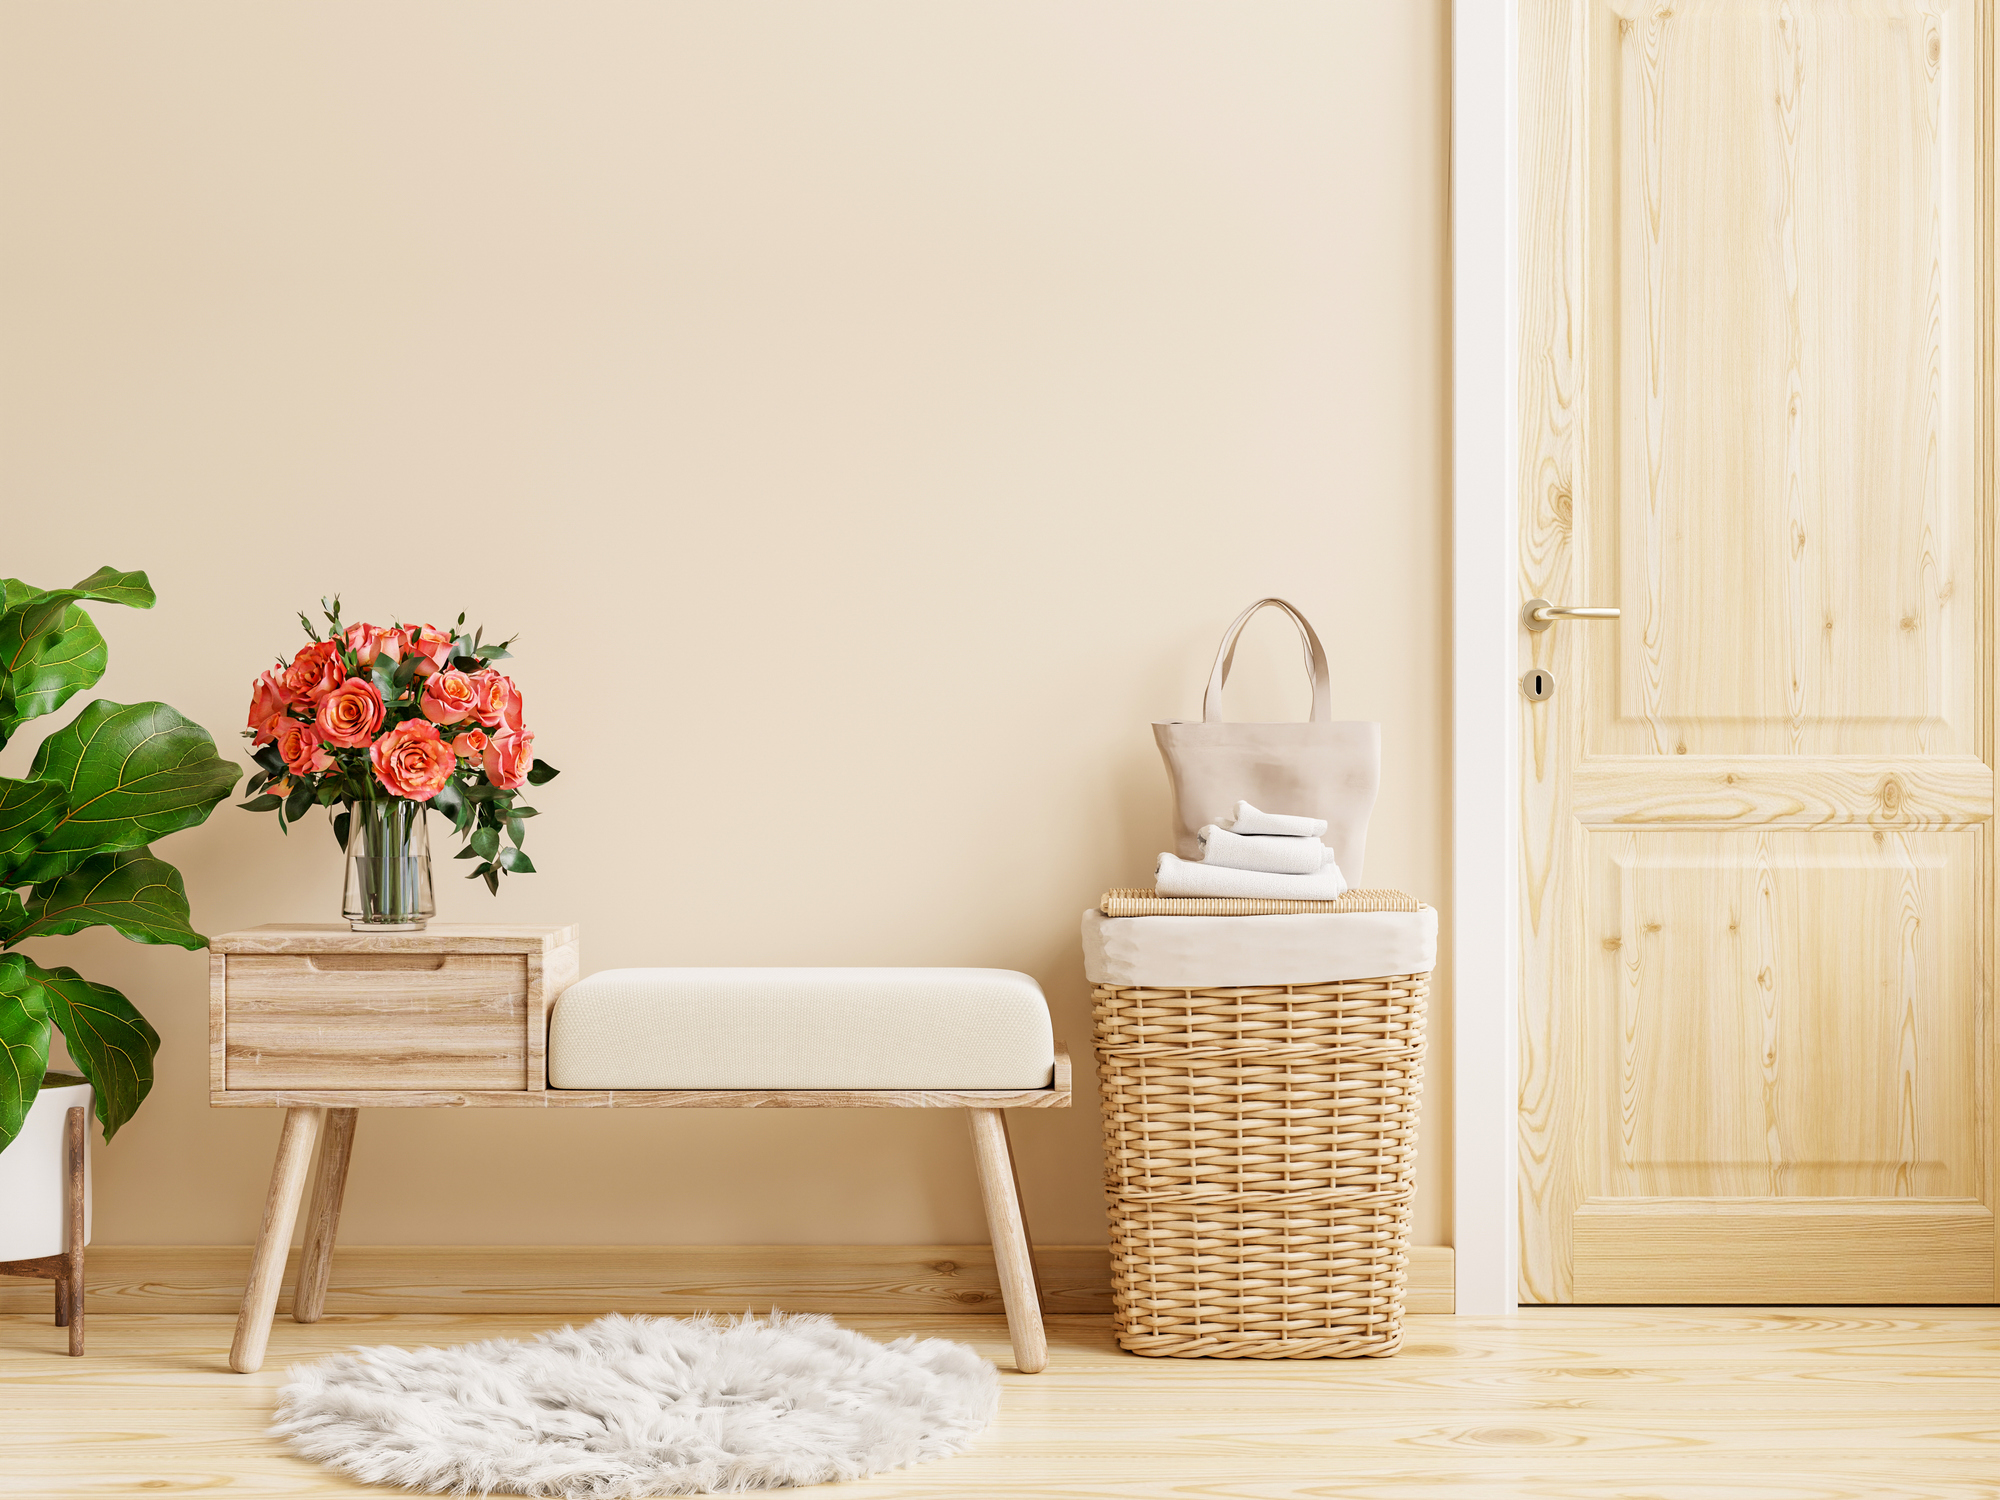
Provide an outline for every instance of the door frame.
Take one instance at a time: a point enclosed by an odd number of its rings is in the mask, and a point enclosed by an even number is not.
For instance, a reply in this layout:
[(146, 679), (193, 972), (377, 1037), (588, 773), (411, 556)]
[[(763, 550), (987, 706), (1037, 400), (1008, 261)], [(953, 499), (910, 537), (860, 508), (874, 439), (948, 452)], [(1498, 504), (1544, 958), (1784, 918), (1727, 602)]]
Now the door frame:
[(1518, 1296), (1519, 725), (1515, 696), (1519, 669), (1517, 359), (1518, 0), (1453, 0), (1450, 177), (1452, 293), (1452, 869), (1450, 958), (1452, 978), (1452, 1213), (1457, 1313), (1489, 1316), (1515, 1312)]

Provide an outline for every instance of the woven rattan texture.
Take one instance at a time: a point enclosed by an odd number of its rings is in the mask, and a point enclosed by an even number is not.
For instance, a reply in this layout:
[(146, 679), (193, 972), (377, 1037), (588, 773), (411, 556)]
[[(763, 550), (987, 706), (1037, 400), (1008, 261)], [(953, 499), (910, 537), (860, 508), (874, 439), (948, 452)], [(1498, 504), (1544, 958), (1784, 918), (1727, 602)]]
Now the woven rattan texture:
[(1388, 1355), (1400, 1346), (1429, 976), (1410, 975), (1309, 985), (1177, 990), (1104, 986), (1093, 992), (1105, 1139), (1116, 1333), (1122, 1348), (1144, 1355), (1300, 1358)]
[(1404, 893), (1387, 889), (1350, 890), (1332, 900), (1298, 900), (1271, 898), (1164, 897), (1148, 890), (1116, 889), (1104, 893), (1099, 908), (1106, 917), (1167, 916), (1233, 916), (1373, 912), (1414, 912), (1422, 909), (1422, 903)]

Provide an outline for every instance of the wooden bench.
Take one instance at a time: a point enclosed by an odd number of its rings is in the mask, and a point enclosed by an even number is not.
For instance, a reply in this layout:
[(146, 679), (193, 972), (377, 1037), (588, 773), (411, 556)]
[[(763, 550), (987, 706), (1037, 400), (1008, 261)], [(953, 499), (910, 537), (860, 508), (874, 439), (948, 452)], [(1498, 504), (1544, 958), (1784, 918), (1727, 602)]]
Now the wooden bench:
[(315, 1179), (292, 1312), (297, 1322), (316, 1322), (323, 1308), (358, 1113), (363, 1108), (540, 1108), (708, 1109), (954, 1108), (968, 1111), (977, 1167), (1017, 1368), (1031, 1374), (1047, 1364), (1040, 1291), (1003, 1112), (1015, 1108), (1066, 1108), (1072, 1100), (1067, 1051), (1057, 1045), (1051, 1083), (1035, 1089), (551, 1089), (547, 1082), (548, 1021), (557, 997), (580, 976), (577, 927), (433, 924), (421, 933), (356, 933), (343, 926), (272, 925), (211, 939), (211, 1105), (282, 1108), (286, 1114), (230, 1358), (233, 1370), (249, 1373), (261, 1367), (306, 1179)]

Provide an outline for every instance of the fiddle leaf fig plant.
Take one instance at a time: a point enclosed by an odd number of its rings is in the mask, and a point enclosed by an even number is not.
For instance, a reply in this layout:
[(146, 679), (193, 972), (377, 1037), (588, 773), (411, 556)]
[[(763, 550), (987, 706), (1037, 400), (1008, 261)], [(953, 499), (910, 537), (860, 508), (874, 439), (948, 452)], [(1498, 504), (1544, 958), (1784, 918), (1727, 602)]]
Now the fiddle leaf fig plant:
[[(26, 778), (0, 778), (0, 1151), (13, 1141), (43, 1081), (52, 1033), (60, 1030), (76, 1067), (94, 1086), (97, 1115), (107, 1140), (134, 1114), (152, 1085), (159, 1035), (124, 995), (67, 967), (46, 968), (12, 949), (24, 941), (106, 925), (135, 941), (201, 949), (207, 940), (192, 928), (181, 875), (151, 852), (153, 840), (200, 823), (233, 788), (240, 772), (218, 754), (209, 733), (164, 703), (121, 704), (98, 699), (42, 741)], [(52, 712), (100, 679), (108, 662), (106, 644), (81, 604), (87, 600), (149, 609), (156, 600), (145, 574), (105, 567), (68, 589), (43, 590), (11, 578), (0, 580), (0, 748), (29, 719)]]

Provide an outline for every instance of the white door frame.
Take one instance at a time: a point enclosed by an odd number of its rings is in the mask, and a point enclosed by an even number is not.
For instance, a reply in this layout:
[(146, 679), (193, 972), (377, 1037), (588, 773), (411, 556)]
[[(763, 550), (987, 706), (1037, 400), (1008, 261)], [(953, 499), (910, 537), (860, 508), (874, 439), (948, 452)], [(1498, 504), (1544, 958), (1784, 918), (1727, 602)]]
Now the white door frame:
[(1457, 1313), (1476, 1315), (1512, 1313), (1517, 1304), (1518, 981), (1517, 885), (1519, 824), (1517, 484), (1517, 0), (1453, 0), (1451, 126), (1453, 691), (1451, 962), (1453, 1002), (1453, 1232)]

